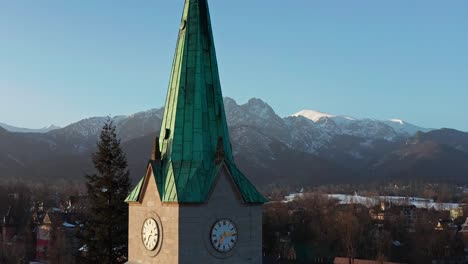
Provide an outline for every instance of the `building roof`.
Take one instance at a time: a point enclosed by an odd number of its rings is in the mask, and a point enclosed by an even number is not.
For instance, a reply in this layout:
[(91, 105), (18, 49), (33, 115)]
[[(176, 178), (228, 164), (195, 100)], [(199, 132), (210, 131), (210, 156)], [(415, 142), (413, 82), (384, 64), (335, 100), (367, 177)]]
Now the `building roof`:
[[(353, 263), (356, 264), (402, 264), (400, 263), (393, 262), (389, 262), (383, 261), (385, 262), (374, 260), (369, 260), (357, 259), (353, 259)], [(336, 257), (334, 261), (335, 264), (348, 264), (349, 262), (349, 258), (345, 257)]]
[[(246, 203), (263, 203), (267, 201), (255, 188), (237, 167), (234, 161), (227, 125), (219, 76), (215, 49), (207, 0), (186, 0), (183, 13), (166, 101), (160, 136), (156, 152), (160, 152), (148, 164), (153, 171), (161, 198), (163, 202), (194, 203), (202, 203), (206, 201), (221, 167), (225, 165)], [(126, 201), (135, 202), (139, 198), (144, 180), (141, 180), (129, 196)]]
[(461, 227), (461, 228), (460, 232), (464, 233), (468, 233), (468, 217), (467, 217), (465, 222)]

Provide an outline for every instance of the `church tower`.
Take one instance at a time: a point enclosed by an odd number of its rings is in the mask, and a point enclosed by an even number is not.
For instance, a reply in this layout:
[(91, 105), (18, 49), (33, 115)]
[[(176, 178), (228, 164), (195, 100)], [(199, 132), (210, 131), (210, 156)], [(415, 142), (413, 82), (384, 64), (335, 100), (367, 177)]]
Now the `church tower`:
[(228, 132), (209, 12), (207, 0), (185, 0), (184, 8), (166, 101), (160, 136), (155, 140), (152, 157), (148, 164), (146, 174), (125, 201), (129, 203), (129, 263), (157, 263), (172, 264), (181, 263), (232, 264), (247, 263), (258, 264), (262, 263), (262, 205), (266, 200), (240, 171), (234, 161)]

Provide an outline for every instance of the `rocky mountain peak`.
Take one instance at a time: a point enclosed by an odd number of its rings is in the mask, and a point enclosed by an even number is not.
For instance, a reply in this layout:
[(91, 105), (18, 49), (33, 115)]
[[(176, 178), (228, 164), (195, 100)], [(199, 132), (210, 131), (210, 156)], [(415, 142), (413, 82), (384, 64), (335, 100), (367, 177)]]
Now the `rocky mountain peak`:
[[(451, 175), (456, 179), (466, 179), (468, 151), (468, 133), (446, 129), (422, 132), (420, 128), (402, 120), (381, 121), (370, 119), (357, 119), (310, 110), (299, 112), (295, 115), (283, 118), (279, 117), (269, 105), (260, 99), (251, 99), (247, 103), (239, 105), (233, 98), (224, 98), (226, 114), (234, 151), (236, 158), (252, 178), (263, 179), (266, 184), (279, 180), (306, 184), (319, 181), (329, 182), (333, 178), (354, 181), (349, 172), (354, 171), (361, 175), (376, 177), (400, 177), (402, 172), (424, 178)], [(24, 177), (24, 168), (44, 168), (44, 170), (31, 170), (30, 177), (44, 177), (48, 175), (56, 177), (73, 177), (81, 180), (83, 172), (91, 169), (89, 155), (94, 149), (98, 136), (106, 117), (92, 117), (46, 133), (23, 133), (9, 132), (0, 126), (0, 174), (15, 177)], [(144, 172), (146, 159), (141, 157), (149, 157), (153, 140), (160, 128), (164, 108), (158, 108), (129, 115), (112, 117), (117, 127), (117, 132), (128, 154), (131, 170), (135, 178), (141, 176)], [(427, 158), (437, 161), (442, 170), (437, 171), (438, 166), (425, 171)], [(367, 175), (371, 167), (373, 175)], [(448, 172), (442, 173), (448, 168)]]
[(255, 115), (259, 118), (264, 119), (275, 118), (275, 119), (280, 117), (276, 115), (276, 114), (272, 107), (262, 100), (258, 98), (252, 98), (244, 105), (244, 109), (245, 109), (251, 114)]

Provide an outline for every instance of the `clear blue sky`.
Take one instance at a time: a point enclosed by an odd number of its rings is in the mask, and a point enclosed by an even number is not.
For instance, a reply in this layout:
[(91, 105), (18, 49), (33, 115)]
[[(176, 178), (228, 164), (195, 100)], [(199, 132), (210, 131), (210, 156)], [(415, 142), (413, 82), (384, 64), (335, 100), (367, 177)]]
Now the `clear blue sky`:
[[(210, 4), (224, 95), (232, 97), (242, 104), (252, 97), (263, 98), (283, 117), (305, 108), (338, 114), (381, 119), (400, 118), (425, 127), (450, 127), (468, 131), (468, 1), (399, 0), (385, 1), (365, 0), (343, 1), (289, 0), (211, 0)], [(0, 0), (0, 122), (18, 126), (37, 128), (53, 123), (62, 126), (89, 116), (127, 114), (162, 106), (164, 102), (183, 4), (183, 0), (128, 1), (104, 0), (65, 1), (61, 0)]]

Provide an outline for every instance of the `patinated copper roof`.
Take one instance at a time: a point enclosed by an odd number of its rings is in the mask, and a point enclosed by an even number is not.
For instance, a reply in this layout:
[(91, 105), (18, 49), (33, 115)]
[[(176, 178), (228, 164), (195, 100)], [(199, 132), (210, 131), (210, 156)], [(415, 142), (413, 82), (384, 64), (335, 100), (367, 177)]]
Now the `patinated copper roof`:
[[(262, 196), (235, 165), (227, 126), (211, 24), (207, 0), (186, 0), (183, 13), (166, 101), (157, 154), (150, 163), (163, 202), (194, 203), (201, 203), (206, 201), (221, 168), (225, 165), (228, 170), (246, 203), (263, 203), (267, 200)], [(142, 179), (126, 200), (132, 202), (138, 201), (143, 183)]]

